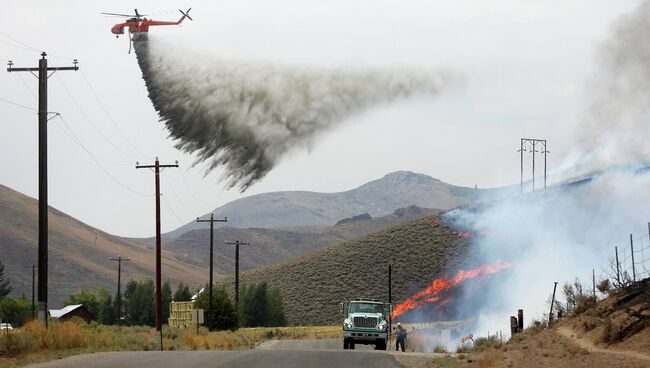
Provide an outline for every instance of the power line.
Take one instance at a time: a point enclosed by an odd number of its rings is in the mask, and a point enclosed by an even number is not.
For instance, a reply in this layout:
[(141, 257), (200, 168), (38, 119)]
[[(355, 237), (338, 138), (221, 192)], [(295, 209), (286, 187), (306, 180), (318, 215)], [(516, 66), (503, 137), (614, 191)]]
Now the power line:
[(61, 120), (70, 133), (74, 137), (73, 141), (75, 141), (88, 155), (102, 171), (112, 179), (112, 180), (125, 189), (135, 194), (143, 196), (151, 196), (151, 194), (148, 194), (137, 191), (129, 187), (114, 176), (103, 166), (99, 162), (95, 157), (86, 147), (77, 136), (60, 114), (58, 114), (59, 119)]
[(85, 118), (95, 130), (106, 142), (126, 156), (135, 159), (139, 159), (139, 157), (130, 154), (115, 144), (104, 135), (99, 129), (92, 121), (81, 106), (74, 97), (65, 84), (62, 79), (57, 76), (63, 87), (66, 92), (78, 109), (82, 114)]
[(198, 208), (202, 213), (206, 211), (204, 209), (203, 207), (199, 202), (197, 198), (194, 194), (187, 180), (186, 179), (185, 175), (183, 172), (183, 170), (180, 170), (182, 179), (186, 186), (191, 196)]
[[(19, 48), (30, 51), (41, 53), (42, 51), (12, 37), (6, 33), (0, 32), (0, 35), (10, 40), (16, 44), (8, 43), (10, 42), (0, 40), (0, 42), (7, 44), (14, 47)], [(61, 59), (64, 60), (72, 60), (75, 58), (66, 57), (58, 55), (52, 54), (48, 54), (48, 57)]]
[(38, 109), (36, 108), (25, 105), (8, 100), (0, 97), (0, 101), (2, 101), (9, 104), (26, 109), (34, 111), (38, 111)]
[(150, 157), (150, 155), (146, 154), (130, 141), (124, 132), (120, 128), (99, 98), (96, 92), (85, 75), (85, 73), (81, 72), (82, 77), (88, 86), (96, 100), (108, 118), (109, 120), (124, 139), (134, 150), (145, 157)]
[(166, 206), (171, 213), (176, 217), (179, 222), (183, 223), (183, 221), (180, 216), (176, 213), (171, 205), (162, 194), (161, 196), (162, 198), (166, 205)]
[(184, 200), (183, 202), (183, 200), (179, 193), (175, 190), (173, 185), (171, 184), (171, 180), (169, 180), (166, 178), (164, 178), (165, 181), (171, 190), (171, 191), (175, 197), (176, 197), (186, 210), (190, 213), (194, 213), (194, 211), (190, 208), (188, 206)]

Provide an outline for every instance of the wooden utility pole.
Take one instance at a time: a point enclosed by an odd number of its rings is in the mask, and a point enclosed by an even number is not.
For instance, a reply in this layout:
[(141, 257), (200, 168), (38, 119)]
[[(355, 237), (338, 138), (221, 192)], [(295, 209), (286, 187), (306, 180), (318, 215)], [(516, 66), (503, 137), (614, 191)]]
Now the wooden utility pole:
[(33, 263), (32, 268), (32, 298), (31, 302), (32, 306), (32, 320), (36, 319), (35, 308), (35, 266)]
[(162, 331), (162, 319), (161, 296), (161, 229), (160, 206), (160, 175), (161, 169), (173, 167), (178, 169), (179, 165), (177, 160), (174, 164), (161, 165), (157, 157), (154, 165), (139, 165), (136, 161), (136, 169), (146, 168), (153, 169), (155, 176), (156, 206), (155, 210), (156, 214), (156, 331)]
[[(48, 107), (47, 79), (57, 71), (61, 71), (78, 70), (78, 62), (74, 58), (72, 67), (48, 67), (46, 53), (42, 52), (38, 67), (28, 68), (14, 68), (11, 59), (8, 63), (7, 72), (28, 72), (37, 77), (39, 81), (39, 97), (38, 118), (39, 136), (38, 140), (39, 144), (39, 230), (38, 253), (38, 318), (42, 325), (47, 328), (48, 307), (47, 306), (48, 262), (48, 194), (47, 169), (47, 135)], [(34, 74), (38, 71), (38, 75)]]
[(553, 291), (552, 298), (549, 315), (549, 320), (548, 324), (550, 328), (551, 325), (553, 316), (553, 310), (555, 299), (555, 295), (558, 282), (554, 282), (554, 287)]
[(118, 274), (117, 285), (116, 308), (116, 324), (119, 325), (121, 324), (121, 310), (122, 312), (121, 305), (121, 261), (130, 261), (130, 259), (119, 255), (115, 258), (110, 258), (111, 261), (118, 261)]
[(235, 306), (238, 313), (239, 313), (239, 245), (250, 245), (250, 243), (243, 241), (237, 240), (233, 242), (226, 241), (225, 244), (228, 245), (235, 245), (235, 250), (236, 248), (235, 255)]
[(630, 239), (631, 257), (632, 268), (633, 278), (633, 282), (636, 282), (636, 277), (635, 264), (634, 253), (633, 234), (630, 234)]
[(212, 310), (213, 300), (212, 296), (213, 290), (213, 241), (214, 235), (213, 231), (215, 222), (227, 222), (228, 220), (226, 216), (224, 219), (215, 219), (212, 213), (209, 220), (200, 220), (198, 217), (195, 221), (199, 223), (204, 222), (210, 222), (210, 245), (209, 268), (209, 287), (208, 298), (209, 296), (208, 305), (208, 325), (209, 331), (213, 331), (213, 325)]

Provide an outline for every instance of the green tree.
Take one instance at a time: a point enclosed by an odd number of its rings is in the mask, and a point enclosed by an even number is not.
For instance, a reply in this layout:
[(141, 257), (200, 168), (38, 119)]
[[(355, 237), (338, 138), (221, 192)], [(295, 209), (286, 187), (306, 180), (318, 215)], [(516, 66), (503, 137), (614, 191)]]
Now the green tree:
[(249, 327), (272, 326), (282, 326), (288, 324), (284, 312), (284, 304), (279, 289), (275, 288), (269, 289), (267, 283), (264, 282), (258, 285), (251, 285), (243, 287), (240, 296), (240, 316), (243, 326)]
[[(212, 313), (213, 325), (216, 330), (236, 330), (239, 326), (239, 319), (236, 311), (224, 286), (213, 289), (213, 296), (212, 300), (213, 308)], [(201, 308), (205, 310), (206, 324), (208, 319), (208, 291), (206, 290), (198, 296), (195, 304), (196, 308)]]
[(154, 286), (152, 280), (147, 280), (140, 282), (131, 279), (126, 286), (124, 294), (124, 306), (126, 323), (130, 325), (148, 325), (153, 326), (155, 321), (154, 306)]
[(85, 306), (85, 307), (95, 319), (99, 319), (99, 304), (96, 295), (91, 291), (87, 289), (82, 289), (81, 291), (75, 294), (71, 294), (68, 298), (64, 300), (64, 305), (72, 305), (81, 304)]
[(25, 301), (21, 300), (17, 300), (7, 297), (0, 299), (0, 319), (4, 322), (11, 323), (15, 327), (20, 326), (26, 322), (31, 318), (31, 304)]
[(112, 296), (106, 288), (101, 288), (98, 293), (97, 297), (98, 307), (98, 314), (97, 318), (98, 322), (102, 324), (109, 325), (115, 324), (116, 320), (115, 311), (116, 313), (115, 304)]
[(1, 260), (0, 263), (0, 299), (5, 298), (10, 292), (12, 288), (11, 287), (9, 281), (5, 279), (4, 272), (4, 265)]
[(268, 295), (268, 326), (276, 327), (279, 326), (287, 326), (287, 320), (284, 311), (284, 305), (282, 297), (279, 288), (270, 288)]
[(170, 286), (169, 281), (165, 281), (161, 288), (161, 296), (162, 322), (163, 324), (167, 322), (169, 318), (169, 310), (170, 304), (172, 300), (172, 291)]
[(190, 301), (192, 296), (192, 293), (190, 292), (189, 285), (183, 284), (183, 282), (179, 283), (178, 287), (174, 295), (173, 300), (177, 302), (186, 301)]

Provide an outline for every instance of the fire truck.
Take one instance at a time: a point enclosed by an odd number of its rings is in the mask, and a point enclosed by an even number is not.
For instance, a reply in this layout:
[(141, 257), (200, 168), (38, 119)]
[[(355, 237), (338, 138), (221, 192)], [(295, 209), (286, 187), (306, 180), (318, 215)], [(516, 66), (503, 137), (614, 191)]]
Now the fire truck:
[(344, 315), (343, 328), (343, 345), (344, 349), (355, 349), (355, 344), (374, 345), (375, 350), (386, 350), (389, 336), (389, 316), (391, 312), (391, 305), (373, 299), (357, 299), (347, 302), (340, 303), (340, 313)]

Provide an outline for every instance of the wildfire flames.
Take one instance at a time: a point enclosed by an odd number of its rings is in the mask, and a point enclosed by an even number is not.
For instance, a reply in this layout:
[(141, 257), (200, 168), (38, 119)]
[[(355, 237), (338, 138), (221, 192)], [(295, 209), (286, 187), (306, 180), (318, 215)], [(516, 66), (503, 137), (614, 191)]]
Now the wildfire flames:
[(430, 303), (436, 303), (437, 306), (442, 306), (448, 303), (452, 299), (445, 293), (456, 287), (465, 281), (479, 277), (489, 275), (510, 267), (510, 263), (498, 262), (493, 264), (485, 265), (475, 269), (467, 271), (461, 270), (452, 278), (440, 278), (436, 279), (425, 289), (417, 293), (402, 303), (396, 306), (393, 310), (393, 318), (396, 318), (408, 311)]

